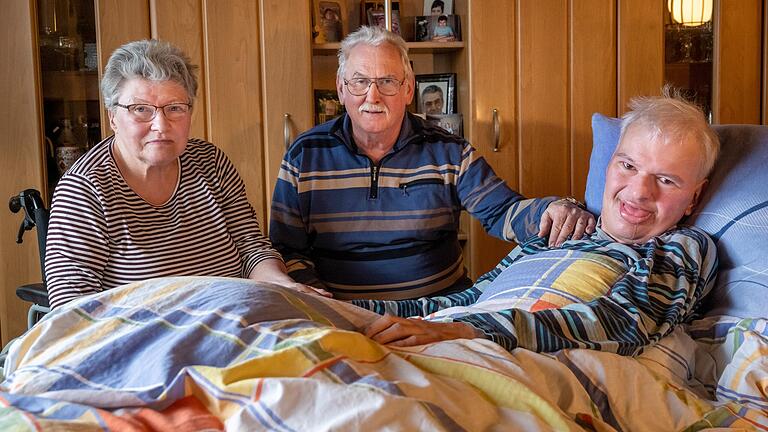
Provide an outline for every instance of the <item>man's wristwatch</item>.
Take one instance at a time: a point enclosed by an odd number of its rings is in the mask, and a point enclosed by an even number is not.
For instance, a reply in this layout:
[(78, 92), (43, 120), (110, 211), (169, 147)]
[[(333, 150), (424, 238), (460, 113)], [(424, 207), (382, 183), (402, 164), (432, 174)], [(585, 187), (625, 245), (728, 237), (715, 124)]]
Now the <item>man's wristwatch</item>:
[(558, 201), (566, 201), (578, 207), (583, 210), (586, 210), (586, 205), (580, 201), (573, 197), (570, 196), (559, 199)]

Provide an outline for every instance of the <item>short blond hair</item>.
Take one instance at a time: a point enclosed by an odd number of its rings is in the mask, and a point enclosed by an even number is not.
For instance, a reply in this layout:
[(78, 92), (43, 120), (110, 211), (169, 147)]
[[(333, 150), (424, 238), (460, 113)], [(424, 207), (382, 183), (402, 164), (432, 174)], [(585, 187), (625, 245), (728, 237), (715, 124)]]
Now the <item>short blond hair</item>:
[(631, 110), (623, 115), (619, 141), (620, 143), (629, 127), (636, 124), (653, 129), (655, 133), (663, 135), (666, 139), (679, 142), (686, 138), (692, 137), (701, 147), (701, 168), (702, 178), (706, 178), (712, 170), (720, 151), (720, 143), (717, 135), (708, 123), (702, 110), (696, 105), (684, 99), (681, 95), (679, 89), (675, 89), (670, 85), (666, 85), (662, 90), (662, 96), (638, 97), (632, 98), (628, 105)]

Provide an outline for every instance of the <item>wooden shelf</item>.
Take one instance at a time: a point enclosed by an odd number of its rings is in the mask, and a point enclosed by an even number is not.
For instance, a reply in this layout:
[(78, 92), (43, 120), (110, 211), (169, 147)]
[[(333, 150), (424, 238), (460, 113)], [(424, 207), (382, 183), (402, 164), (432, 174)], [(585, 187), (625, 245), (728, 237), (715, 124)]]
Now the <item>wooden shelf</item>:
[(86, 101), (99, 101), (99, 96), (98, 75), (98, 71), (43, 71), (43, 94), (46, 100)]
[[(456, 41), (454, 42), (408, 42), (406, 43), (409, 49), (409, 53), (440, 53), (456, 51), (464, 48), (464, 41)], [(312, 44), (313, 55), (335, 55), (338, 51), (341, 45), (338, 41), (333, 43)]]

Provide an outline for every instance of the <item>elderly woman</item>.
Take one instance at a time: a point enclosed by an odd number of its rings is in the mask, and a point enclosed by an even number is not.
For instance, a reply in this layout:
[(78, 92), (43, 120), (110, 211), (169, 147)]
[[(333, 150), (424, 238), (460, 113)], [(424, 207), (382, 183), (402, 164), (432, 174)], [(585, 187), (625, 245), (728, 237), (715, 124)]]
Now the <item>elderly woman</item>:
[(114, 134), (94, 147), (63, 175), (54, 192), (46, 248), (46, 280), (51, 306), (55, 308), (71, 300), (131, 282), (154, 277), (183, 275), (242, 277), (287, 285), (305, 292), (314, 289), (296, 283), (287, 275), (280, 255), (261, 232), (255, 213), (247, 199), (243, 182), (225, 154), (211, 143), (188, 137), (197, 85), (196, 68), (185, 54), (173, 45), (155, 40), (145, 40), (125, 44), (114, 52), (107, 63), (100, 86)]

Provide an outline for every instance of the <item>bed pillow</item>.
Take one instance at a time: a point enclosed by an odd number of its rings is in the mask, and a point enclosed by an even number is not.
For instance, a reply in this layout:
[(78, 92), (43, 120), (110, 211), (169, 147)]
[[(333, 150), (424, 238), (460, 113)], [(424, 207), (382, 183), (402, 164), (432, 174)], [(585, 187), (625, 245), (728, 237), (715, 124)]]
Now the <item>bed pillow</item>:
[[(718, 245), (720, 268), (716, 285), (709, 297), (706, 311), (706, 315), (727, 315), (752, 318), (768, 316), (768, 218), (768, 126), (740, 125), (716, 125), (715, 129), (721, 140), (721, 155), (710, 177), (710, 182), (702, 197), (702, 201), (694, 213), (683, 222), (698, 226), (710, 234)], [(620, 120), (596, 114), (592, 118), (593, 130), (593, 149), (585, 194), (588, 209), (596, 213), (600, 212), (607, 164), (618, 143)]]
[(596, 215), (600, 214), (602, 206), (602, 197), (604, 189), (606, 169), (613, 153), (618, 144), (621, 124), (621, 120), (616, 118), (607, 117), (599, 113), (595, 113), (592, 117), (593, 143), (593, 147), (590, 159), (590, 167), (587, 178), (585, 194), (585, 203), (589, 211)]

